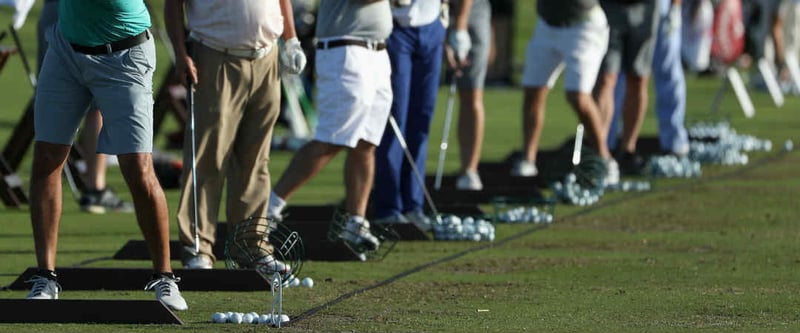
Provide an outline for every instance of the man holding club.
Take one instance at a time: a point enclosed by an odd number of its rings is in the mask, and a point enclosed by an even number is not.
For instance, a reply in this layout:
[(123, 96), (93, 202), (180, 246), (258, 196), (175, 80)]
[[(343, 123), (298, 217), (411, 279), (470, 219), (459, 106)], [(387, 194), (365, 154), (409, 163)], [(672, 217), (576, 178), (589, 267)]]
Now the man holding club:
[(121, 171), (133, 197), (137, 219), (152, 258), (155, 274), (146, 289), (155, 289), (157, 299), (174, 310), (186, 310), (188, 307), (176, 284), (180, 280), (173, 275), (170, 262), (168, 210), (163, 191), (154, 173), (151, 154), (153, 138), (152, 127), (152, 77), (155, 67), (155, 48), (152, 36), (149, 31), (150, 17), (143, 1), (91, 1), (61, 0), (59, 4), (58, 25), (48, 32), (49, 48), (45, 58), (36, 92), (36, 103), (34, 113), (35, 141), (30, 193), (32, 227), (39, 271), (28, 281), (34, 283), (28, 299), (57, 299), (61, 290), (55, 271), (58, 233), (62, 208), (61, 174), (76, 133), (90, 103), (94, 102), (100, 109), (105, 119), (98, 142), (98, 152), (118, 155)]
[(389, 0), (321, 0), (318, 12), (316, 66), (319, 119), (314, 139), (302, 147), (294, 156), (290, 164), (275, 186), (270, 199), (269, 215), (278, 218), (291, 195), (321, 170), (336, 155), (344, 149), (348, 150), (345, 165), (346, 210), (348, 216), (341, 234), (342, 239), (357, 252), (376, 251), (380, 244), (378, 238), (372, 234), (365, 216), (375, 168), (374, 154), (383, 134), (392, 104), (391, 67), (385, 41), (393, 30)]
[[(449, 24), (449, 1), (435, 0), (395, 0), (392, 12), (395, 25), (387, 43), (392, 69), (392, 90), (394, 94), (391, 113), (395, 120), (399, 131), (385, 131), (376, 153), (376, 170), (374, 200), (376, 223), (413, 223), (425, 230), (431, 229), (430, 219), (423, 213), (423, 203), (427, 196), (424, 181), (418, 174), (424, 173), (430, 126), (436, 105), (446, 29)], [(456, 27), (447, 40), (460, 61), (466, 58), (471, 46), (467, 25), (472, 0), (460, 0), (458, 4), (456, 17), (453, 21)], [(405, 155), (410, 155), (413, 161), (405, 161)], [(403, 139), (408, 145), (401, 145)]]
[(577, 114), (581, 122), (588, 129), (591, 140), (601, 156), (606, 162), (607, 174), (604, 180), (605, 184), (616, 184), (619, 179), (617, 163), (611, 156), (606, 144), (605, 133), (597, 106), (591, 95), (604, 52), (606, 52), (609, 32), (605, 14), (596, 0), (570, 0), (565, 2), (556, 0), (539, 0), (537, 4), (537, 11), (540, 18), (537, 22), (534, 34), (527, 47), (525, 65), (522, 82), (524, 87), (523, 124), (524, 137), (522, 158), (515, 162), (511, 172), (513, 176), (532, 177), (537, 175), (536, 157), (538, 152), (539, 139), (543, 128), (544, 114), (547, 96), (561, 73), (565, 71), (565, 88), (567, 100)]
[[(238, 223), (248, 218), (266, 216), (271, 185), (268, 164), (273, 128), (279, 114), (280, 96), (278, 37), (285, 40), (280, 62), (288, 73), (297, 74), (303, 70), (306, 60), (295, 34), (291, 0), (196, 1), (192, 0), (166, 0), (165, 5), (165, 19), (176, 56), (176, 71), (184, 82), (195, 88), (196, 101), (191, 109), (194, 128), (187, 128), (184, 143), (184, 166), (192, 165), (191, 169), (185, 168), (181, 179), (182, 189), (178, 210), (179, 239), (184, 247), (183, 263), (186, 268), (211, 268), (216, 258), (212, 252), (224, 182), (227, 187), (226, 200), (226, 216), (228, 223)], [(268, 254), (264, 259), (271, 262), (261, 263), (265, 274), (288, 271), (289, 267)], [(184, 26), (184, 12), (188, 21)], [(192, 149), (196, 142), (196, 155)]]

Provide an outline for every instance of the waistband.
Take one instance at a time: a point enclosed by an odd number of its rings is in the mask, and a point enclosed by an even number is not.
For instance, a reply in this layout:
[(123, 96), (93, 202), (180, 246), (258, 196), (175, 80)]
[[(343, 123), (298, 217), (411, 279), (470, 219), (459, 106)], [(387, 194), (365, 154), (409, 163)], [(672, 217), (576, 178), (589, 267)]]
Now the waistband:
[(73, 50), (80, 53), (91, 55), (110, 54), (118, 51), (125, 50), (143, 43), (151, 38), (149, 30), (146, 29), (138, 35), (132, 36), (118, 41), (96, 46), (86, 46), (70, 43)]
[(346, 46), (358, 46), (366, 48), (371, 50), (380, 51), (386, 49), (386, 43), (384, 42), (369, 41), (365, 40), (343, 39), (332, 39), (328, 40), (318, 41), (315, 46), (319, 49), (328, 49)]
[(198, 38), (196, 35), (190, 32), (189, 37), (192, 41), (200, 43), (204, 46), (216, 51), (229, 55), (233, 56), (247, 59), (254, 60), (262, 58), (267, 55), (271, 51), (275, 44), (270, 45), (270, 46), (257, 49), (241, 49), (220, 47), (209, 43), (208, 42)]

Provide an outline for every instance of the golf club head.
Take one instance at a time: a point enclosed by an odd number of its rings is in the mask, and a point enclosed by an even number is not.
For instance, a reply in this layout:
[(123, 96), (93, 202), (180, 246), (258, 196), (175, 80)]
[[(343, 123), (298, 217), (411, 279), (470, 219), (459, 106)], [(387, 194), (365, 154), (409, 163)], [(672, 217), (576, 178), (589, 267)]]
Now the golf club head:
[(342, 242), (355, 253), (359, 255), (362, 261), (371, 260), (381, 260), (387, 256), (394, 248), (400, 237), (392, 228), (388, 228), (380, 224), (374, 223), (370, 223), (370, 233), (378, 240), (380, 244), (377, 249), (371, 249), (361, 246), (355, 246), (346, 240), (360, 237), (362, 236), (347, 228), (347, 223), (349, 218), (349, 214), (339, 211), (335, 211), (328, 233), (328, 239), (333, 242)]
[(224, 249), (226, 263), (226, 267), (230, 269), (254, 269), (268, 278), (272, 278), (273, 274), (277, 272), (281, 274), (284, 280), (288, 280), (292, 276), (299, 276), (305, 256), (305, 251), (302, 239), (297, 232), (291, 230), (283, 224), (274, 219), (263, 217), (251, 217), (236, 224), (233, 228), (233, 232), (229, 233)]

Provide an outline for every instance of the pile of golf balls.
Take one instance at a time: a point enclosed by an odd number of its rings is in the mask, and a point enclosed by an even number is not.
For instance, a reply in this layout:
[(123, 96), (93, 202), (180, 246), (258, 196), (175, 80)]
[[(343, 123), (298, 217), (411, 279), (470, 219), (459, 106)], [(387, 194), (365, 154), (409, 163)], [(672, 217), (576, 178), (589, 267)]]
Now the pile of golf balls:
[(604, 188), (610, 191), (633, 192), (645, 192), (651, 190), (651, 186), (650, 182), (646, 181), (634, 181), (626, 180), (612, 185), (608, 185)]
[(671, 155), (666, 155), (662, 156), (655, 156), (650, 158), (649, 165), (650, 174), (657, 177), (674, 178), (687, 178), (698, 177), (702, 175), (701, 164), (699, 161), (693, 160), (686, 156), (678, 157)]
[(523, 223), (546, 224), (552, 223), (553, 219), (553, 215), (543, 209), (539, 209), (536, 207), (518, 207), (506, 210), (497, 214), (497, 221), (507, 223)]
[[(725, 122), (717, 123), (699, 123), (689, 127), (687, 130), (692, 138), (702, 140), (694, 140), (690, 141), (690, 149), (689, 158), (702, 163), (706, 163), (726, 165), (745, 165), (749, 162), (749, 158), (745, 152), (763, 151), (768, 152), (772, 150), (772, 143), (770, 140), (760, 139), (750, 135), (740, 135)], [(716, 141), (705, 141), (701, 139), (713, 139)]]
[(495, 226), (490, 222), (483, 219), (477, 219), (468, 216), (463, 218), (453, 215), (447, 215), (442, 218), (440, 222), (438, 221), (433, 224), (434, 238), (437, 240), (461, 240), (484, 241), (493, 241), (495, 238)]
[(552, 185), (554, 196), (560, 201), (564, 203), (581, 206), (587, 206), (597, 203), (603, 194), (603, 188), (591, 187), (592, 188), (584, 187), (577, 182), (577, 178), (575, 174), (571, 173), (566, 176), (562, 182), (557, 182)]
[(283, 314), (279, 316), (274, 316), (271, 314), (259, 314), (255, 312), (246, 313), (234, 312), (217, 312), (212, 315), (211, 319), (213, 323), (222, 323), (245, 324), (264, 324), (276, 326), (278, 324), (277, 320), (280, 320), (280, 323), (285, 323), (290, 320), (288, 315)]

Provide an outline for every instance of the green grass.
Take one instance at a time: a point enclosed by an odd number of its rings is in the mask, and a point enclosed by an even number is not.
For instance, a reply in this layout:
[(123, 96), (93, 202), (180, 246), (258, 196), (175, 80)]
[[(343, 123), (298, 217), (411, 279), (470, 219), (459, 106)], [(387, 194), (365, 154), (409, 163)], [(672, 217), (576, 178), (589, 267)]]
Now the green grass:
[[(572, 332), (800, 332), (800, 262), (797, 196), (800, 191), (800, 153), (752, 153), (749, 167), (704, 166), (702, 179), (659, 180), (652, 193), (611, 193), (590, 209), (558, 205), (555, 224), (542, 230), (523, 225), (498, 225), (496, 243), (448, 242), (401, 242), (390, 256), (379, 262), (357, 263), (306, 262), (301, 275), (315, 278), (315, 288), (286, 289), (285, 309), (293, 317), (324, 304), (329, 305), (282, 331), (393, 332), (510, 332), (533, 331)], [(270, 298), (263, 292), (184, 292), (191, 310), (177, 314), (187, 325), (180, 327), (149, 325), (0, 325), (2, 332), (142, 332), (230, 332), (268, 330), (263, 327), (209, 324), (210, 315), (215, 311), (266, 312)], [(141, 237), (132, 214), (87, 215), (79, 212), (76, 203), (67, 197), (60, 235), (58, 265), (69, 266), (88, 260), (112, 255), (127, 240)], [(736, 131), (772, 140), (775, 147), (781, 147), (785, 139), (797, 140), (799, 99), (790, 96), (783, 108), (775, 108), (765, 93), (752, 93), (758, 116), (745, 120), (730, 92), (721, 105)], [(520, 89), (494, 88), (487, 91), (487, 131), (483, 160), (499, 160), (520, 146)], [(0, 285), (7, 285), (35, 261), (27, 209), (0, 209)], [(31, 93), (18, 58), (12, 58), (0, 75), (0, 142), (6, 141)], [(293, 203), (331, 203), (342, 199), (342, 157), (338, 158), (298, 193)], [(561, 89), (555, 89), (549, 101), (542, 146), (554, 147), (572, 134), (576, 118), (565, 103)], [(689, 119), (707, 119), (708, 108), (720, 81), (715, 78), (689, 78)], [(534, 1), (518, 1), (515, 53), (518, 64), (533, 25)], [(63, 299), (151, 299), (152, 293), (141, 291), (64, 291)], [(34, 25), (39, 3), (21, 34), (33, 62)], [(89, 267), (149, 267), (148, 261), (102, 261), (91, 263)], [(275, 152), (272, 157), (273, 180), (284, 170), (292, 153)], [(439, 111), (432, 127), (430, 154), (436, 154), (444, 113)], [(446, 171), (456, 171), (458, 144), (451, 140)], [(644, 136), (655, 135), (655, 119), (651, 106), (643, 127)], [(118, 170), (111, 168), (109, 182), (119, 190), (125, 188)], [(0, 298), (22, 299), (24, 291), (0, 291)], [(30, 166), (29, 155), (19, 172), (26, 184)], [(167, 191), (173, 217), (178, 192)], [(439, 110), (444, 110), (445, 90), (441, 90)], [(426, 170), (434, 171), (436, 159), (430, 158)], [(168, 60), (160, 59), (159, 78)], [(7, 12), (1, 13), (0, 22), (9, 22)], [(176, 129), (172, 121), (162, 133)], [(420, 271), (398, 278), (394, 277), (412, 270)], [(329, 303), (344, 295), (340, 303)], [(163, 146), (163, 134), (156, 143)]]

